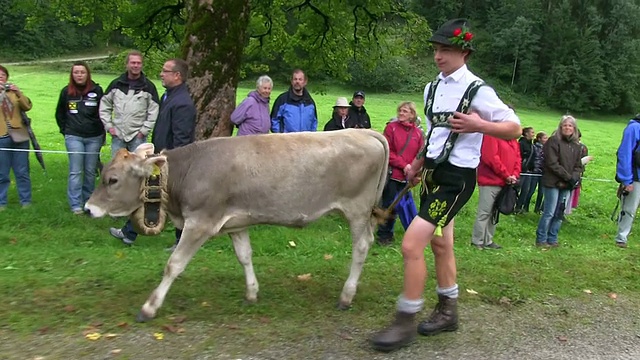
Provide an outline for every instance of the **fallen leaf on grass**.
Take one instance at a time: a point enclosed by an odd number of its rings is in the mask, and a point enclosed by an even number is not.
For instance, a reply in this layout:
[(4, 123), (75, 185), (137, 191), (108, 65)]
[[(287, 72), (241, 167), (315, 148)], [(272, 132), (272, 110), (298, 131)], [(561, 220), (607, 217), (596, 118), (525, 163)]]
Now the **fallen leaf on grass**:
[(511, 300), (507, 297), (502, 297), (499, 299), (499, 303), (503, 305), (511, 305)]
[(290, 247), (296, 247), (296, 243), (293, 241), (289, 241), (288, 243)]
[(157, 340), (163, 340), (164, 338), (164, 334), (160, 332), (157, 332), (153, 334), (153, 337)]
[(614, 300), (618, 299), (617, 298), (617, 294), (615, 293), (610, 293), (609, 292), (608, 297)]
[(116, 325), (121, 328), (126, 328), (128, 327), (128, 323), (126, 322), (121, 322)]
[(228, 324), (227, 327), (228, 329), (233, 330), (238, 330), (239, 328), (240, 327), (236, 324)]
[(110, 351), (110, 354), (113, 355), (119, 355), (122, 351), (122, 349), (114, 349)]
[(307, 273), (307, 274), (298, 275), (297, 278), (300, 281), (307, 281), (311, 279), (311, 273)]
[(209, 307), (211, 306), (207, 303), (209, 302), (204, 301), (206, 302), (202, 302), (201, 305), (203, 307)]
[(117, 251), (115, 255), (117, 259), (123, 259), (125, 256), (124, 252), (122, 251)]
[(117, 337), (119, 335), (114, 333), (109, 333), (104, 335), (105, 339), (113, 339)]
[(47, 333), (49, 329), (49, 327), (47, 326), (45, 326), (43, 327), (39, 329), (38, 328), (38, 333), (41, 335), (43, 335)]
[(75, 308), (73, 305), (67, 305), (64, 307), (64, 311), (67, 312), (75, 312), (76, 309)]
[(32, 359), (33, 360), (45, 360), (45, 357), (41, 356), (37, 356)]
[(324, 256), (324, 260), (331, 260), (333, 257), (333, 255), (329, 254), (325, 254)]
[(90, 333), (85, 335), (85, 339), (86, 338), (89, 340), (95, 341), (101, 338), (102, 335), (100, 333), (94, 332), (95, 333)]
[(479, 293), (475, 291), (476, 290), (470, 289), (466, 289), (467, 293), (471, 294), (472, 295), (476, 295)]
[(173, 316), (175, 317), (171, 317), (168, 319), (172, 320), (173, 323), (177, 324), (182, 323), (186, 320), (186, 316)]
[(167, 331), (171, 333), (176, 333), (178, 330), (178, 328), (174, 326), (166, 324), (162, 326), (162, 329)]
[(82, 332), (82, 335), (86, 337), (87, 335), (91, 334), (98, 333), (99, 330), (97, 328), (89, 326)]
[(340, 338), (341, 338), (345, 340), (353, 340), (353, 338), (350, 334), (346, 333), (341, 333), (339, 334)]
[(92, 323), (91, 322), (90, 326), (96, 328), (97, 328), (103, 325), (103, 322), (97, 321), (96, 321)]
[(568, 338), (565, 336), (558, 336), (557, 339), (562, 342), (564, 342), (568, 341)]
[(261, 317), (259, 320), (261, 323), (266, 324), (270, 323), (270, 318), (266, 317)]
[(13, 238), (10, 240), (10, 244), (14, 245), (17, 244), (17, 239)]
[(592, 291), (588, 289), (583, 290), (583, 292), (587, 294), (592, 294)]

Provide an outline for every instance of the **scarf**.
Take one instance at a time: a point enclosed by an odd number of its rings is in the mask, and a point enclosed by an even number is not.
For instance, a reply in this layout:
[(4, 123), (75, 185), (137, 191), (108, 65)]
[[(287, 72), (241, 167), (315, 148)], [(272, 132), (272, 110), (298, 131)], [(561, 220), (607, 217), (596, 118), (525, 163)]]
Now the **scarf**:
[(0, 104), (3, 113), (8, 124), (13, 115), (13, 104), (9, 98), (6, 91), (3, 88), (1, 92), (0, 90)]

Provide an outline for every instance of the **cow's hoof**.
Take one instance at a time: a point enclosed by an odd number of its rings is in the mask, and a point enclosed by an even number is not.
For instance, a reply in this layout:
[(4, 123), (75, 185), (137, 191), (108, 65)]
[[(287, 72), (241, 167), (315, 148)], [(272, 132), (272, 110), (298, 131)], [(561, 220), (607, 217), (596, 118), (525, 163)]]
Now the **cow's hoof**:
[(243, 303), (245, 306), (249, 306), (256, 305), (257, 303), (257, 299), (252, 299), (254, 300), (247, 299), (245, 298), (243, 302)]
[(340, 301), (339, 301), (337, 305), (337, 309), (341, 311), (345, 311), (350, 309), (351, 308), (351, 304), (349, 303), (344, 303)]
[(154, 318), (152, 317), (147, 315), (142, 311), (141, 311), (137, 314), (136, 318), (136, 322), (142, 323), (151, 321)]

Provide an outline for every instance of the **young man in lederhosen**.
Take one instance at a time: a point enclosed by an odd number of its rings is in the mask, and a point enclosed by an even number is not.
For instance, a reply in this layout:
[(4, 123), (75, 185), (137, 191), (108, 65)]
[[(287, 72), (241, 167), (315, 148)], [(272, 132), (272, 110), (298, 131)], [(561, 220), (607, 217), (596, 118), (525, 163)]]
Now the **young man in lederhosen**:
[[(469, 199), (474, 190), (483, 134), (505, 139), (516, 139), (521, 133), (519, 120), (513, 111), (499, 99), (495, 91), (467, 69), (466, 62), (474, 48), (468, 21), (464, 19), (453, 19), (444, 24), (429, 38), (435, 49), (434, 59), (440, 71), (439, 76), (425, 87), (425, 112), (428, 129), (425, 148), (413, 162), (407, 176), (415, 185), (421, 178), (422, 184), (420, 212), (405, 233), (402, 244), (402, 251), (404, 262), (404, 289), (397, 302), (397, 310), (394, 321), (371, 338), (371, 344), (376, 350), (391, 351), (414, 341), (417, 332), (423, 335), (434, 335), (443, 331), (454, 331), (458, 328), (456, 267), (453, 245), (454, 217)], [(434, 255), (438, 302), (430, 316), (416, 327), (415, 317), (423, 308), (423, 294), (426, 277), (424, 250), (430, 244)]]

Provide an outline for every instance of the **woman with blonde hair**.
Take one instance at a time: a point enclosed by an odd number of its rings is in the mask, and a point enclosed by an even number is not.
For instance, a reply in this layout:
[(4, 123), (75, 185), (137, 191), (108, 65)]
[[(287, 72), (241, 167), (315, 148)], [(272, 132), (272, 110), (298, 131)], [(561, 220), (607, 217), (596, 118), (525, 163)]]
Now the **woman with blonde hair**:
[(564, 115), (561, 120), (557, 130), (551, 135), (543, 146), (544, 160), (543, 173), (540, 186), (543, 193), (544, 201), (543, 211), (536, 232), (536, 246), (549, 247), (558, 247), (558, 242), (557, 236), (561, 226), (564, 214), (564, 206), (571, 191), (579, 185), (583, 167), (581, 160), (581, 147), (579, 143), (579, 131), (576, 120), (572, 115)]
[[(397, 108), (397, 116), (387, 123), (383, 133), (389, 144), (389, 164), (390, 176), (384, 189), (382, 197), (382, 206), (385, 208), (390, 205), (398, 194), (406, 185), (406, 177), (407, 173), (411, 168), (411, 163), (416, 157), (424, 142), (422, 131), (416, 125), (417, 116), (416, 105), (412, 102), (405, 101), (399, 104)], [(395, 216), (377, 228), (377, 240), (380, 245), (392, 245), (394, 238), (393, 232), (395, 223)]]

